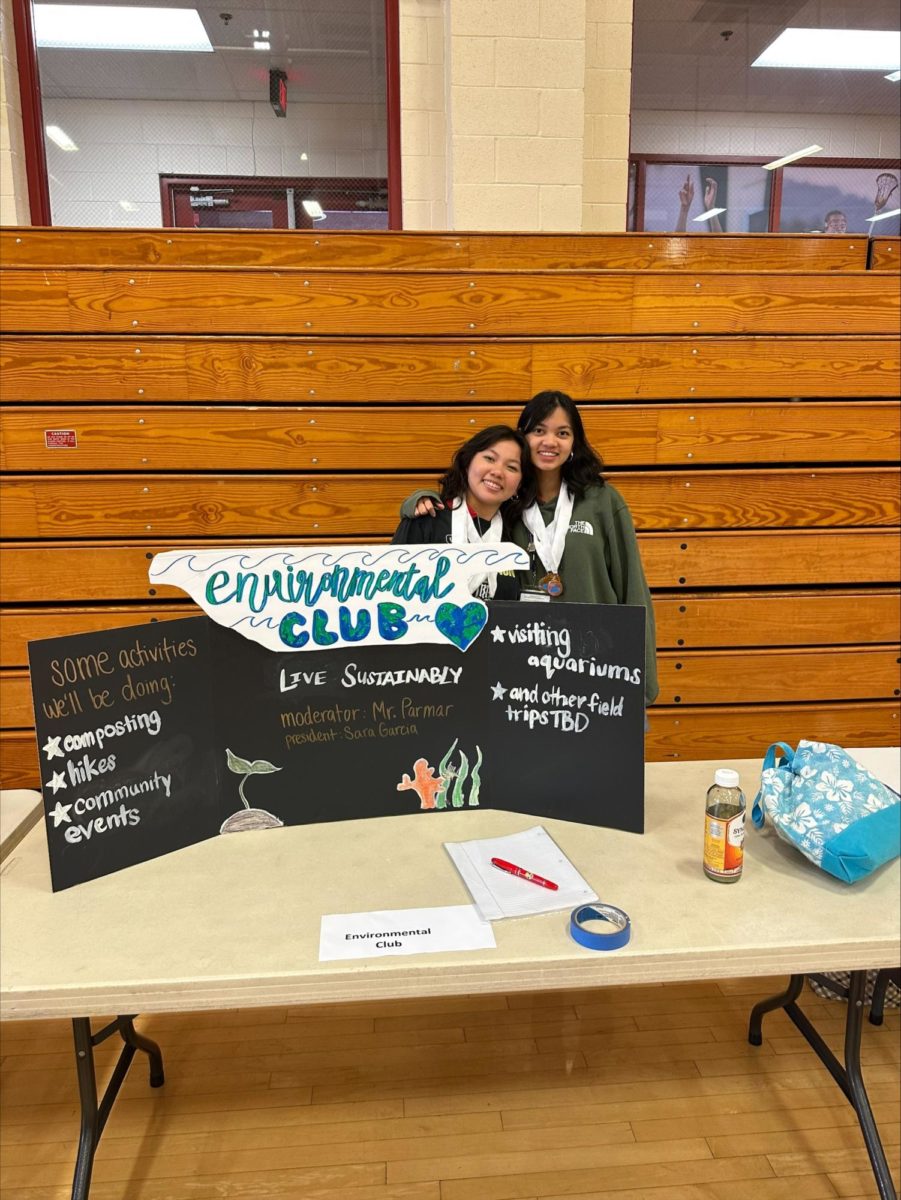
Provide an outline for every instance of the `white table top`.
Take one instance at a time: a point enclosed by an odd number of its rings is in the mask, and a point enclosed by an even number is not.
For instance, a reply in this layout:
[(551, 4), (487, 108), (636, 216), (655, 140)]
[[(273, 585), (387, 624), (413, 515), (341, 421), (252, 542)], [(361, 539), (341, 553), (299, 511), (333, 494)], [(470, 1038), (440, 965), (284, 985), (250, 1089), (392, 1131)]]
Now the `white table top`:
[[(439, 812), (228, 835), (64, 891), (52, 894), (43, 823), (27, 835), (3, 865), (0, 881), (0, 1015), (6, 1019), (298, 1004), (396, 997), (565, 988), (896, 965), (901, 961), (900, 874), (898, 860), (850, 887), (827, 875), (778, 838), (770, 826), (758, 833), (748, 821), (744, 875), (736, 885), (708, 881), (701, 869), (704, 799), (716, 765), (737, 768), (750, 805), (759, 782), (760, 760), (658, 763), (646, 767), (646, 832), (645, 836), (492, 810)], [(495, 922), (496, 949), (319, 963), (318, 950), (321, 914), (469, 903), (469, 897), (441, 843), (515, 832), (542, 823), (603, 900), (629, 912), (634, 932), (629, 946), (607, 954), (581, 948), (568, 937), (568, 911)], [(897, 750), (854, 750), (856, 756), (895, 788), (899, 785)]]

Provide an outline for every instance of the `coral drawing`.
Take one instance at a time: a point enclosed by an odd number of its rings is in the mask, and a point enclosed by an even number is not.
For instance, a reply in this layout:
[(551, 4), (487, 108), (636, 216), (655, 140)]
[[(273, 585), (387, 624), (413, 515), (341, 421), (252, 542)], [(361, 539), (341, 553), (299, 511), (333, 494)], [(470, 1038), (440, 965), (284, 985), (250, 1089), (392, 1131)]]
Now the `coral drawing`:
[(239, 796), (244, 807), (227, 818), (220, 827), (220, 833), (224, 834), (249, 830), (282, 827), (284, 823), (268, 811), (250, 806), (244, 791), (247, 779), (251, 775), (271, 774), (282, 769), (265, 760), (248, 761), (233, 754), (230, 749), (226, 748), (227, 766), (232, 772), (243, 777), (239, 786)]
[(423, 757), (415, 761), (413, 768), (414, 776), (412, 780), (408, 774), (404, 773), (401, 782), (396, 785), (397, 791), (413, 790), (419, 795), (421, 809), (436, 809), (436, 797), (442, 788), (442, 779), (434, 777), (434, 770)]
[(458, 743), (456, 738), (440, 761), (436, 778), (435, 770), (424, 757), (414, 761), (412, 780), (406, 772), (396, 787), (397, 791), (413, 790), (420, 796), (420, 810), (444, 809), (448, 807), (448, 793), (450, 789), (450, 806), (461, 809), (467, 802), (465, 796), (465, 781), (469, 778), (469, 790), (468, 805), (474, 807), (479, 805), (480, 781), (480, 769), (483, 759), (480, 747), (476, 745), (476, 758), (470, 772), (468, 755), (459, 749), (459, 765), (455, 766), (451, 760)]

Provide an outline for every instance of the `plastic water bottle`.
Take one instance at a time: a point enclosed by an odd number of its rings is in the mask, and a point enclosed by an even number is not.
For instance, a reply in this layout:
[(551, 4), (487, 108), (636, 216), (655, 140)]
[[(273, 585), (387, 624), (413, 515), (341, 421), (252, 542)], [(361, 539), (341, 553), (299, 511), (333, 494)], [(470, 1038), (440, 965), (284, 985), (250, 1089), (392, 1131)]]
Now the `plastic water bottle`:
[(719, 882), (730, 883), (740, 880), (743, 864), (743, 852), (746, 799), (741, 789), (738, 771), (722, 768), (716, 770), (713, 785), (709, 788), (706, 798), (704, 851), (704, 872), (709, 878)]

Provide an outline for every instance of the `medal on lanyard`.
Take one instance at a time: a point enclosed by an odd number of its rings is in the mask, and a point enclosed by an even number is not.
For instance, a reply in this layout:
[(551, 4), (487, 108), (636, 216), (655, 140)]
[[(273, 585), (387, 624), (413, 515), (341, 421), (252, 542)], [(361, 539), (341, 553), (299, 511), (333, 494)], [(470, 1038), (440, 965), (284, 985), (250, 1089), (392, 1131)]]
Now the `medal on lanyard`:
[(547, 527), (537, 505), (533, 504), (523, 515), (523, 521), (532, 536), (529, 545), (529, 552), (535, 551), (546, 572), (537, 580), (537, 589), (551, 598), (557, 598), (563, 595), (564, 587), (559, 568), (563, 555), (566, 535), (568, 531), (574, 503), (574, 499), (565, 482), (562, 482), (552, 522)]
[(538, 581), (538, 587), (552, 597), (558, 597), (562, 595), (564, 590), (562, 579), (558, 572), (554, 571), (544, 574)]

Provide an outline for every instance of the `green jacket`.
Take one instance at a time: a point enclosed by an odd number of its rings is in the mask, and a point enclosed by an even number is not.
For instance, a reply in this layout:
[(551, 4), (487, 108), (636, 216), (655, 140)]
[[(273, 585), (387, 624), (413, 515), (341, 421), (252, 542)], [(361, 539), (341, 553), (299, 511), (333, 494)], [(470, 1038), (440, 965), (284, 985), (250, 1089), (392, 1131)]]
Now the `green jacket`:
[[(627, 505), (618, 491), (609, 484), (587, 489), (583, 498), (575, 502), (567, 535), (560, 571), (565, 591), (558, 601), (569, 602), (642, 605), (646, 611), (645, 637), (646, 643), (645, 697), (649, 705), (658, 695), (655, 624), (651, 597), (641, 562), (634, 527)], [(545, 570), (533, 552), (531, 569), (523, 574), (522, 586), (534, 585)], [(411, 516), (418, 500), (423, 497), (436, 498), (436, 493), (427, 490), (417, 492), (403, 502), (402, 516)], [(512, 529), (512, 541), (527, 550), (531, 543), (531, 536), (521, 521)], [(556, 499), (540, 506), (546, 525), (552, 520), (556, 505)]]

